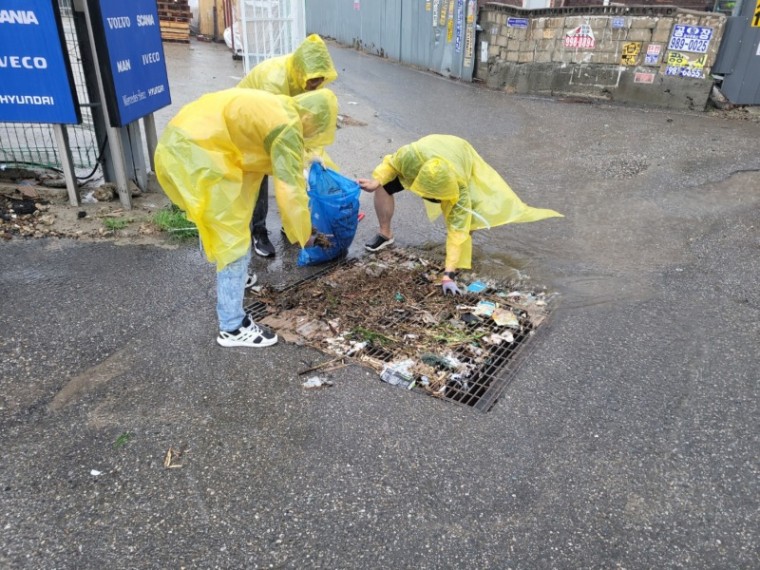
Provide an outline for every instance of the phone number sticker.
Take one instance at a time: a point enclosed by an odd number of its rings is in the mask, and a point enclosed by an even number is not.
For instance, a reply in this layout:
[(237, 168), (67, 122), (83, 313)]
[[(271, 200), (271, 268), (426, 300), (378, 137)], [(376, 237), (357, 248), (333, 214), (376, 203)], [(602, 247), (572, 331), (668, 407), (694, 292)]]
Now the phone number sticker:
[(713, 28), (707, 27), (701, 27), (676, 24), (674, 28), (668, 45), (668, 49), (696, 53), (706, 53), (713, 34)]
[(665, 75), (670, 76), (676, 76), (692, 78), (704, 78), (704, 74), (702, 69), (685, 67), (667, 66), (665, 70)]

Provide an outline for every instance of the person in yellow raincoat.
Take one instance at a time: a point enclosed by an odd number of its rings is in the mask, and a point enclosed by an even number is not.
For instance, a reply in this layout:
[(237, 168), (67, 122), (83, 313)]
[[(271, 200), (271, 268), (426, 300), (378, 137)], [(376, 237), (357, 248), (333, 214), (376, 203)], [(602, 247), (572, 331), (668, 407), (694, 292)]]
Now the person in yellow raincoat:
[(277, 342), (276, 334), (256, 324), (243, 310), (244, 288), (252, 284), (248, 271), (251, 253), (251, 238), (248, 226), (262, 177), (268, 173), (275, 177), (275, 194), (288, 238), (304, 247), (311, 237), (311, 223), (304, 176), (305, 148), (325, 146), (333, 142), (337, 125), (337, 100), (332, 90), (322, 89), (290, 97), (249, 89), (233, 88), (205, 95), (183, 107), (167, 126), (159, 140), (155, 154), (155, 164), (158, 181), (171, 201), (178, 206), (197, 227), (206, 257), (217, 266), (217, 310), (220, 332), (216, 342), (223, 346), (268, 346)]
[(385, 156), (383, 162), (375, 168), (370, 179), (357, 179), (363, 190), (374, 193), (374, 205), (379, 224), (379, 233), (373, 241), (364, 246), (370, 251), (381, 250), (394, 242), (391, 223), (395, 205), (394, 194), (406, 188), (423, 198), (431, 221), (443, 213), (447, 231), (445, 269), (442, 281), (443, 293), (460, 294), (454, 278), (457, 269), (469, 269), (471, 265), (472, 247), (471, 232), (504, 224), (530, 222), (563, 215), (553, 210), (533, 208), (523, 203), (498, 173), (482, 159), (471, 145), (463, 139), (449, 135), (433, 134), (399, 148), (394, 154)]
[[(272, 93), (293, 96), (317, 89), (330, 83), (338, 77), (326, 45), (319, 35), (313, 34), (306, 38), (294, 52), (266, 60), (258, 64), (238, 83), (237, 87), (263, 90)], [(253, 243), (253, 252), (263, 257), (272, 257), (275, 253), (275, 249), (269, 238), (266, 223), (269, 202), (268, 179), (265, 175), (262, 181), (250, 226)], [(327, 156), (322, 157), (330, 168), (334, 167)]]

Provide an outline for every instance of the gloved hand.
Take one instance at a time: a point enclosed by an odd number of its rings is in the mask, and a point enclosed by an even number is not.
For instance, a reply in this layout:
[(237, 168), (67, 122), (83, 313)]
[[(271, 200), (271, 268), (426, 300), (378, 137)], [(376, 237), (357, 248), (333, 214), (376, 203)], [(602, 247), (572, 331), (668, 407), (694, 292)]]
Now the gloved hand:
[(442, 282), (442, 290), (444, 295), (448, 294), (455, 295), (461, 295), (461, 292), (457, 285), (455, 281), (451, 279), (444, 279)]

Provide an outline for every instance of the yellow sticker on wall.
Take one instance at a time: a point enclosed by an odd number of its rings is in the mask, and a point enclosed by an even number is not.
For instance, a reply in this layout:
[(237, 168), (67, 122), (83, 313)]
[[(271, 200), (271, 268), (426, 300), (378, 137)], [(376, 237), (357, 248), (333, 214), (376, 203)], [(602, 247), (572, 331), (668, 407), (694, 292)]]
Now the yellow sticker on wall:
[(642, 42), (630, 42), (624, 44), (623, 47), (621, 57), (621, 65), (632, 66), (637, 65), (638, 57), (641, 51)]
[(685, 67), (704, 68), (706, 61), (706, 55), (702, 55), (702, 56), (691, 61), (689, 54), (678, 52), (668, 52), (666, 64), (670, 66)]
[(454, 0), (450, 0), (448, 6), (447, 34), (447, 43), (451, 43), (453, 39), (454, 23)]
[(676, 76), (692, 78), (705, 78), (704, 69), (707, 57), (705, 53), (698, 58), (691, 59), (695, 55), (670, 51), (664, 61), (665, 65), (664, 75), (669, 76)]

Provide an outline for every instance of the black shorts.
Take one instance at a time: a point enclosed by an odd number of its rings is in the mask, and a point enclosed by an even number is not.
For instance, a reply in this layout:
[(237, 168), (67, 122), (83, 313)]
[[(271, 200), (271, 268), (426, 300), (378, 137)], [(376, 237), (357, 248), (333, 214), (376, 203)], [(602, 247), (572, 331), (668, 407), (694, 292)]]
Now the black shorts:
[[(398, 176), (392, 180), (384, 185), (383, 186), (385, 190), (389, 195), (393, 195), (400, 192), (404, 190), (404, 188), (400, 182)], [(438, 200), (429, 198), (422, 198), (428, 201), (434, 203), (439, 203), (442, 201)]]
[(404, 190), (404, 189), (398, 177), (383, 185), (386, 192), (390, 195), (395, 194)]

